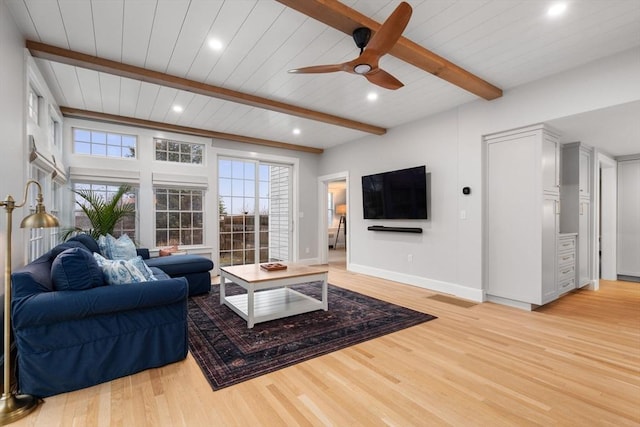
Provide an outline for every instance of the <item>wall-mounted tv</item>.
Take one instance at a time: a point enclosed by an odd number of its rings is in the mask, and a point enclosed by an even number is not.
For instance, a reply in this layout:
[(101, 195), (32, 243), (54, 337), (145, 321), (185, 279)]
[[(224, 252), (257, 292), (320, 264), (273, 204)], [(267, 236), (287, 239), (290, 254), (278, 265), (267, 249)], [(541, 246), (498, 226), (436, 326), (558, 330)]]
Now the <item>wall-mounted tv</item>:
[(411, 168), (363, 176), (362, 180), (363, 202), (364, 219), (427, 219), (427, 177), (425, 165)]

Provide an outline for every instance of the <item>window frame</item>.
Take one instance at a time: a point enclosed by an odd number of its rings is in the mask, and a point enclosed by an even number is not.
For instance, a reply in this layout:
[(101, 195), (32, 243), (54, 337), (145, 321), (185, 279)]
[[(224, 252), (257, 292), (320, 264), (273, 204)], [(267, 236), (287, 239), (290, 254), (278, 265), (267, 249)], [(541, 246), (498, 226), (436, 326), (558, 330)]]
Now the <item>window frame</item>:
[[(185, 141), (181, 141), (165, 138), (153, 137), (154, 155), (154, 160), (159, 162), (170, 163), (176, 163), (183, 165), (204, 166), (205, 162), (206, 148), (205, 144)], [(182, 156), (189, 156), (192, 160), (194, 156), (194, 148), (199, 146), (200, 152), (200, 161), (199, 163), (191, 161), (187, 162), (182, 160)], [(177, 151), (168, 149), (169, 144), (174, 144), (178, 146)], [(176, 154), (178, 156), (178, 160), (170, 160), (169, 158), (172, 153)], [(159, 151), (158, 145), (163, 143), (166, 143), (166, 148)], [(188, 154), (182, 147), (189, 147)], [(165, 154), (164, 158), (159, 158), (159, 154)]]
[[(181, 247), (197, 247), (204, 246), (206, 237), (205, 220), (205, 190), (200, 188), (183, 187), (160, 185), (154, 185), (153, 189), (154, 199), (154, 204), (153, 208), (154, 216), (154, 230), (153, 237), (155, 247), (165, 247), (175, 245)], [(169, 198), (172, 193), (177, 193), (179, 209), (172, 209)], [(185, 194), (183, 193), (188, 193), (190, 197), (190, 209), (182, 209), (182, 198)], [(170, 220), (171, 214), (178, 214), (179, 227), (170, 227)], [(194, 209), (193, 197), (195, 193), (199, 193), (200, 201), (200, 209)], [(158, 227), (159, 214), (166, 214), (166, 227)], [(191, 236), (189, 243), (184, 243), (183, 236), (184, 232), (189, 232)], [(160, 205), (159, 198), (165, 195), (158, 192), (166, 192), (166, 202)], [(193, 226), (196, 219), (196, 215), (200, 215), (200, 227)], [(195, 241), (194, 236), (194, 232), (199, 230), (200, 242)], [(183, 221), (186, 221), (187, 215), (190, 215), (189, 226), (183, 226)], [(165, 233), (166, 240), (158, 240), (159, 233)], [(159, 206), (164, 206), (166, 209), (158, 209)], [(176, 241), (174, 241), (176, 232), (178, 236)], [(174, 237), (171, 236), (173, 231)]]
[[(114, 183), (78, 181), (74, 181), (71, 186), (72, 190), (73, 208), (71, 213), (73, 226), (78, 228), (78, 215), (84, 215), (84, 213), (76, 201), (80, 198), (73, 191), (77, 190), (79, 186), (83, 186), (92, 191), (101, 191), (100, 189), (94, 187), (105, 187), (103, 197), (108, 197), (114, 194), (123, 183)], [(124, 227), (122, 220), (118, 222), (114, 228), (112, 235), (116, 238), (126, 233), (132, 240), (137, 241), (139, 230), (139, 222), (138, 220), (139, 206), (138, 202), (139, 198), (139, 187), (129, 184), (135, 200), (134, 202), (135, 208), (133, 219), (133, 229)]]
[(40, 114), (42, 101), (43, 99), (39, 92), (34, 88), (33, 84), (30, 83), (29, 86), (27, 98), (27, 117), (31, 120), (38, 125), (40, 125)]
[[(73, 154), (76, 155), (113, 159), (126, 160), (137, 160), (139, 151), (138, 148), (138, 135), (87, 128), (73, 127), (72, 130)], [(133, 138), (134, 142), (133, 149), (135, 154), (132, 156), (124, 156), (124, 152), (126, 148), (131, 148), (133, 147), (123, 144), (124, 137)], [(89, 140), (79, 140), (77, 132), (89, 132)], [(121, 156), (109, 155), (109, 148), (119, 147)], [(120, 144), (109, 144), (110, 136), (115, 136), (119, 138)], [(88, 145), (88, 152), (78, 151), (78, 144), (84, 144)], [(94, 133), (97, 138), (99, 134), (104, 136), (104, 143), (98, 141), (94, 141)], [(99, 153), (97, 148), (94, 154), (94, 147), (104, 147), (104, 153)]]

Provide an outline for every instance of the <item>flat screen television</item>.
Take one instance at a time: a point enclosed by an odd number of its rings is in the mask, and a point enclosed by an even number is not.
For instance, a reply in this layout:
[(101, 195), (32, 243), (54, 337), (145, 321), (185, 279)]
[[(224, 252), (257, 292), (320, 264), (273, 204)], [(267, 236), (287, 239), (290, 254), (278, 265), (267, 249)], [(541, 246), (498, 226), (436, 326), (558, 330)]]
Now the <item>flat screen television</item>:
[(363, 176), (362, 181), (364, 219), (427, 219), (427, 178), (425, 165), (411, 168)]

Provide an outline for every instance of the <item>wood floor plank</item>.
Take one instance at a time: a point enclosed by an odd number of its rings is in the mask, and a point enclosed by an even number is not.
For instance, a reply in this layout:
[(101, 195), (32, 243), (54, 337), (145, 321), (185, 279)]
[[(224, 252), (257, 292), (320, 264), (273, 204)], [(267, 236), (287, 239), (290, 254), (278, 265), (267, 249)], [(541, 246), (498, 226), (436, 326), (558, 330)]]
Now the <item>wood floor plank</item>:
[(575, 426), (640, 426), (640, 283), (601, 281), (600, 291), (578, 290), (532, 313), (491, 303), (484, 303), (466, 307), (431, 298), (436, 292), (354, 273), (332, 266), (329, 273), (330, 283), (423, 312), (435, 315), (438, 319), (322, 356), (246, 382), (213, 392), (191, 354), (183, 361), (85, 389), (48, 398), (34, 413), (16, 422), (14, 426), (312, 426), (320, 425), (385, 426), (463, 425), (468, 426)]

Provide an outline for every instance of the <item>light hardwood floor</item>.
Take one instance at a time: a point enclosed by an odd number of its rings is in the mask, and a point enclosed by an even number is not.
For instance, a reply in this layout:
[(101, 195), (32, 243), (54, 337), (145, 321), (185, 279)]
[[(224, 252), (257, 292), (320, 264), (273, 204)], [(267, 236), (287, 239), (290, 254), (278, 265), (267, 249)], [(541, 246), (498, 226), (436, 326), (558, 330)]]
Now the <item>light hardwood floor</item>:
[(183, 361), (86, 389), (45, 399), (37, 411), (13, 426), (302, 426), (323, 425), (346, 426), (529, 426), (633, 426), (640, 426), (640, 283), (602, 282), (600, 292), (577, 291), (535, 312), (527, 312), (490, 303), (478, 304), (468, 308), (428, 298), (434, 292), (348, 272), (339, 266), (330, 266), (330, 283), (438, 316), (436, 320), (351, 347), (213, 393), (192, 356)]

